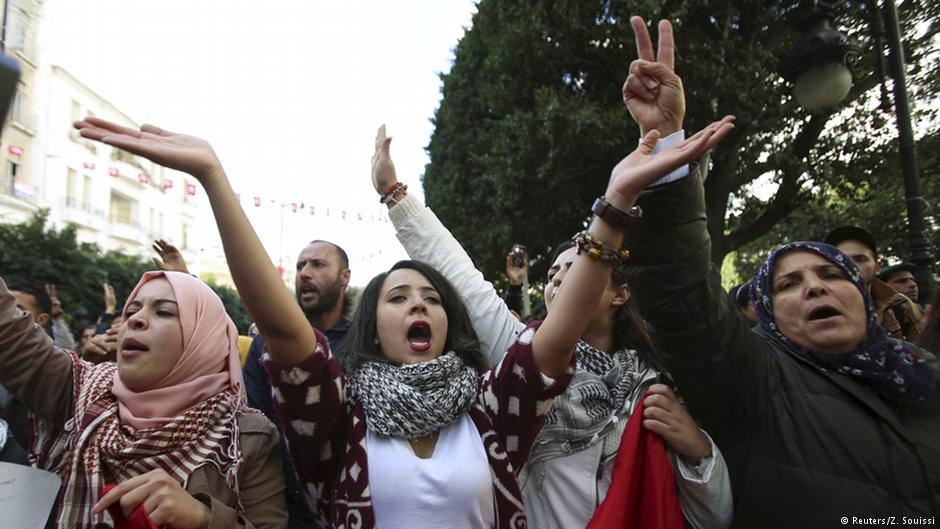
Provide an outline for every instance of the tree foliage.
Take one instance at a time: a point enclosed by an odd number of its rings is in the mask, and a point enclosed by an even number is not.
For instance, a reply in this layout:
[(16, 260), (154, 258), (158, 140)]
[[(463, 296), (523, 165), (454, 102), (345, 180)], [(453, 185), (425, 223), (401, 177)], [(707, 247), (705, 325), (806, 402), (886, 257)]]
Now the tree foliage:
[[(639, 133), (621, 102), (621, 88), (629, 62), (637, 57), (628, 15), (641, 14), (648, 20), (673, 19), (677, 43), (676, 70), (683, 79), (687, 100), (686, 130), (694, 131), (726, 113), (738, 116), (734, 133), (714, 152), (705, 188), (714, 261), (720, 263), (730, 251), (757, 254), (773, 239), (767, 235), (793, 212), (817, 208), (822, 195), (843, 200), (864, 184), (862, 168), (873, 168), (872, 159), (891, 151), (896, 137), (892, 118), (877, 110), (878, 84), (864, 2), (844, 4), (833, 25), (849, 32), (866, 50), (856, 70), (856, 83), (841, 108), (810, 116), (794, 102), (776, 67), (798, 38), (791, 25), (806, 13), (798, 1), (621, 1), (541, 0), (529, 2), (481, 0), (471, 26), (456, 47), (453, 68), (443, 76), (443, 98), (435, 117), (424, 184), (427, 201), (489, 277), (497, 277), (504, 267), (504, 256), (513, 243), (526, 244), (534, 261), (532, 277), (543, 277), (550, 248), (576, 231), (588, 214), (591, 201), (604, 190), (612, 166), (635, 147)], [(901, 12), (912, 67), (915, 104), (935, 97), (937, 90), (937, 2), (913, 0), (902, 3)], [(879, 190), (896, 198), (903, 193), (886, 179)], [(937, 111), (920, 104), (921, 118), (934, 118)], [(860, 210), (845, 207), (845, 215)]]
[[(48, 211), (43, 209), (23, 224), (0, 224), (0, 275), (6, 282), (17, 281), (29, 282), (41, 287), (46, 283), (55, 284), (67, 319), (77, 334), (79, 326), (93, 323), (104, 309), (102, 282), (108, 282), (114, 287), (119, 309), (144, 272), (155, 269), (151, 262), (139, 256), (131, 256), (112, 251), (102, 252), (98, 245), (78, 242), (74, 224), (60, 229), (48, 225)], [(218, 295), (241, 332), (246, 332), (251, 321), (237, 293), (231, 287), (209, 284)]]

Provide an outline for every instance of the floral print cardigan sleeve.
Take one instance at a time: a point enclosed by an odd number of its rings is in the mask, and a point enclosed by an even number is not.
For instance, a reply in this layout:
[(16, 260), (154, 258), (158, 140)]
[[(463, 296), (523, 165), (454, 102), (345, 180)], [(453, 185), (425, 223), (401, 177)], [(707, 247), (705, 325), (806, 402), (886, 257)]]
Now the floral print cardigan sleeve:
[[(323, 526), (338, 529), (372, 529), (375, 523), (368, 481), (365, 420), (362, 406), (350, 396), (347, 380), (339, 368), (324, 336), (317, 331), (317, 348), (313, 354), (295, 367), (275, 364), (265, 352), (264, 359), (271, 379), (275, 404), (283, 422), (293, 461), (308, 502)], [(565, 374), (554, 379), (543, 376), (537, 369), (532, 353), (532, 338), (540, 322), (530, 325), (521, 333), (501, 362), (479, 377), (477, 398), (469, 413), (482, 438), (492, 472), (497, 529), (514, 529), (526, 526), (521, 496), (515, 477), (525, 460), (555, 396), (564, 392), (574, 373), (574, 358)]]

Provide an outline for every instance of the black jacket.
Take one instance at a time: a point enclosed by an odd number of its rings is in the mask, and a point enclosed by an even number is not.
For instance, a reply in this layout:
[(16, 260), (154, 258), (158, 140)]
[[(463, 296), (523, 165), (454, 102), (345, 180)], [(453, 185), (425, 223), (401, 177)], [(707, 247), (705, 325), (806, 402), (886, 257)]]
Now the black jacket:
[[(722, 289), (719, 272), (710, 261), (710, 243), (707, 232), (702, 177), (697, 169), (688, 178), (645, 192), (639, 201), (645, 214), (641, 226), (628, 232), (625, 244), (632, 254), (628, 281), (641, 312), (651, 325), (655, 347), (694, 416), (720, 447), (729, 466), (735, 505), (734, 528), (841, 527), (859, 525), (869, 518), (894, 518), (894, 524), (911, 526), (921, 516), (925, 526), (935, 525), (940, 501), (940, 389), (924, 403), (897, 410), (866, 387), (841, 374), (820, 367), (775, 346), (753, 331)], [(937, 369), (936, 357), (930, 356), (933, 368)]]

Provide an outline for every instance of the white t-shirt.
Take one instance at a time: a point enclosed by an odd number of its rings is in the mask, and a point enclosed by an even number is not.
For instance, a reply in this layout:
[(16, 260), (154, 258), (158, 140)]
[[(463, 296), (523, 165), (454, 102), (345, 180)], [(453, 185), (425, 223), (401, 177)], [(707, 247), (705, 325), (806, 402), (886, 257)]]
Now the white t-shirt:
[(367, 429), (366, 445), (368, 460), (368, 477), (377, 529), (439, 529), (443, 527), (458, 529), (482, 529), (495, 527), (493, 479), (480, 434), (468, 414), (464, 412), (455, 423), (440, 431), (432, 457), (425, 459), (418, 458), (407, 441), (378, 435)]

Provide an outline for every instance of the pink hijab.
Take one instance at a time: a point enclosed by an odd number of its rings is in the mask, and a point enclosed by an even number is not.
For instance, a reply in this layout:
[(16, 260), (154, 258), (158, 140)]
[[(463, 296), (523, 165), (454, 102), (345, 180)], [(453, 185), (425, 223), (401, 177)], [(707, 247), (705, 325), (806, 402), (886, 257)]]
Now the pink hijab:
[(163, 379), (147, 390), (134, 391), (125, 386), (116, 369), (113, 380), (112, 392), (118, 401), (121, 422), (137, 429), (160, 427), (194, 405), (226, 389), (241, 393), (243, 389), (240, 358), (237, 346), (237, 330), (217, 295), (203, 282), (185, 273), (176, 272), (152, 271), (144, 274), (128, 298), (124, 308), (135, 298), (142, 285), (156, 278), (163, 277), (169, 281), (177, 300), (183, 336), (183, 351), (176, 365)]

